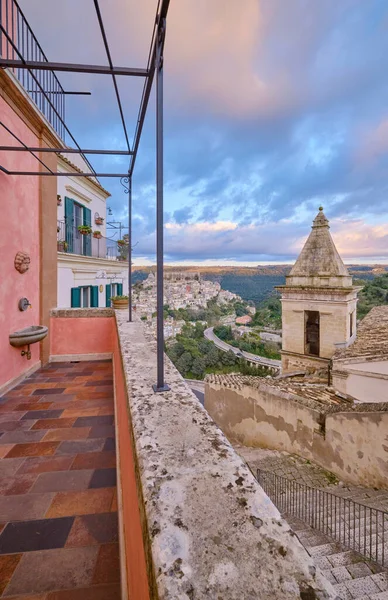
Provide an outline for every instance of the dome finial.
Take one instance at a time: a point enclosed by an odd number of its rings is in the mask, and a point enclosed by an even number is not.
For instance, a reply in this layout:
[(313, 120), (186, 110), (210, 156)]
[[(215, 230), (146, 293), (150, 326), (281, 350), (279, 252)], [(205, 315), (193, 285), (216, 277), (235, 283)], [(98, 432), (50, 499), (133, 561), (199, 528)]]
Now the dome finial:
[(323, 209), (323, 206), (321, 206), (323, 205), (319, 206), (319, 211), (321, 211), (322, 213)]

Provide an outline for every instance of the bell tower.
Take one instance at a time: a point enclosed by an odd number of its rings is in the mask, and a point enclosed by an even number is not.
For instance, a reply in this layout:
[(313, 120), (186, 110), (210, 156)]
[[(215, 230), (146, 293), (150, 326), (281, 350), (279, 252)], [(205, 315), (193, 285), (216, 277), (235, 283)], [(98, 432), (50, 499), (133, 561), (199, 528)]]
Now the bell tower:
[(281, 292), (282, 312), (282, 367), (283, 373), (307, 369), (313, 371), (328, 368), (329, 362), (336, 349), (350, 345), (356, 337), (356, 315), (357, 293), (361, 288), (353, 286), (352, 279), (335, 246), (329, 231), (329, 222), (320, 206), (319, 212), (313, 222), (312, 230), (298, 258), (286, 279), (286, 285), (276, 287)]

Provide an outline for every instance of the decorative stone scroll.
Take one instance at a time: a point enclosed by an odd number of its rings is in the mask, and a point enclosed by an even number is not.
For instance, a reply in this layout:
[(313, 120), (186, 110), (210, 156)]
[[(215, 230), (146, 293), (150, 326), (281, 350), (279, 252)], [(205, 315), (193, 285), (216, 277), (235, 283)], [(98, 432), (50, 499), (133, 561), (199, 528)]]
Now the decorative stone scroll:
[(28, 271), (30, 263), (30, 257), (27, 253), (20, 251), (16, 254), (14, 262), (15, 269), (20, 272), (19, 273), (23, 274), (27, 271)]

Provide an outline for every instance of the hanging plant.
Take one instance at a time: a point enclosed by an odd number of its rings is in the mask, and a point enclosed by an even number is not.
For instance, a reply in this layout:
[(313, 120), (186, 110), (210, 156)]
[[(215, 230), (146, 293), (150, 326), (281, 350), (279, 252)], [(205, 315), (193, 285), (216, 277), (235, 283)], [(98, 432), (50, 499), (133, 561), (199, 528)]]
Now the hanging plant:
[(97, 231), (93, 231), (93, 237), (97, 239), (101, 239), (102, 237), (102, 236), (101, 232), (96, 230)]
[(104, 221), (104, 218), (99, 216), (96, 216), (95, 219), (95, 224), (99, 225), (103, 225)]
[(88, 225), (82, 225), (78, 226), (78, 231), (83, 235), (90, 235), (92, 232), (92, 228)]
[(119, 246), (123, 246), (127, 245), (127, 242), (123, 239), (119, 240), (118, 239), (117, 243)]
[(62, 202), (61, 196), (58, 193), (57, 195), (57, 206), (61, 206)]

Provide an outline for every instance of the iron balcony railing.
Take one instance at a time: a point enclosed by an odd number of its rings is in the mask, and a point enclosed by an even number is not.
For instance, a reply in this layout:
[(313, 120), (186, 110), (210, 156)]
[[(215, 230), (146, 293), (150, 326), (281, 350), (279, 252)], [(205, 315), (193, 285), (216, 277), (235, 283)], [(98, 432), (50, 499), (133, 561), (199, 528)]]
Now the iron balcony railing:
[(87, 236), (80, 233), (77, 227), (68, 226), (65, 221), (58, 220), (57, 223), (57, 247), (58, 251), (67, 253), (106, 259), (110, 260), (123, 262), (128, 260), (128, 246), (121, 246), (115, 241), (103, 236), (96, 238), (91, 234)]
[(367, 559), (383, 567), (388, 567), (388, 513), (384, 511), (361, 504), (350, 499), (341, 497), (327, 491), (296, 482), (270, 472), (257, 469), (257, 480), (282, 514), (296, 517), (311, 527), (330, 537), (346, 548), (355, 551)]
[[(0, 23), (6, 34), (0, 28), (0, 56), (7, 59), (16, 60), (47, 62), (48, 60), (16, 0), (0, 0)], [(35, 104), (43, 114), (61, 138), (64, 139), (65, 135), (64, 121), (65, 115), (65, 93), (58, 79), (53, 71), (47, 70), (30, 70), (15, 68), (12, 71)]]

